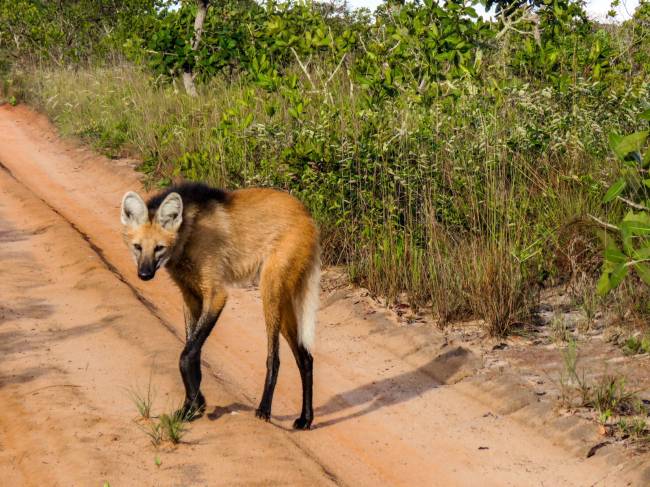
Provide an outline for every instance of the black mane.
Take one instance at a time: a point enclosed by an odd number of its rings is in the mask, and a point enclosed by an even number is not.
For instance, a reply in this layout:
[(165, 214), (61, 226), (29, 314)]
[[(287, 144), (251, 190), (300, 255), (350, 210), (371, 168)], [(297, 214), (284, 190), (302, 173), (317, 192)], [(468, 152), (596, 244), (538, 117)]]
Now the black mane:
[(225, 203), (229, 200), (230, 192), (220, 189), (211, 187), (204, 183), (190, 182), (185, 182), (180, 184), (170, 186), (150, 198), (147, 202), (147, 206), (150, 214), (153, 214), (160, 206), (166, 197), (171, 193), (176, 192), (181, 196), (184, 208), (191, 206), (205, 207), (213, 203)]

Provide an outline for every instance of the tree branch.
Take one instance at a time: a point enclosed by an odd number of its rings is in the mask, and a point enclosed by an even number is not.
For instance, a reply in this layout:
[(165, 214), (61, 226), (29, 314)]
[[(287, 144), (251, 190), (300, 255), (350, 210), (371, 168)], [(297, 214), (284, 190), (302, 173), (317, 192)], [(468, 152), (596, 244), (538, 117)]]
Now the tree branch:
[(619, 227), (616, 226), (603, 221), (593, 215), (589, 214), (587, 216), (593, 220), (601, 226), (609, 230), (615, 231), (619, 231)]
[(294, 48), (292, 47), (291, 46), (291, 50), (295, 57), (300, 67), (305, 75), (309, 81), (311, 85), (313, 90), (315, 91), (317, 90), (315, 85), (305, 65), (303, 64)]
[(643, 211), (650, 211), (650, 208), (649, 208), (645, 206), (634, 202), (626, 198), (617, 195), (617, 199), (623, 202), (633, 208)]

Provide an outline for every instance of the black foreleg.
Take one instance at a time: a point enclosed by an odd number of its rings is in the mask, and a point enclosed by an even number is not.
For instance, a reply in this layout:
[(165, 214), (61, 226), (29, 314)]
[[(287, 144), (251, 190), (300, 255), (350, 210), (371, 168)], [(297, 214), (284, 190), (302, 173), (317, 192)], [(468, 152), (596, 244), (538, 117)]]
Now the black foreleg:
[(217, 310), (213, 309), (202, 313), (196, 323), (194, 328), (188, 335), (186, 344), (181, 354), (179, 364), (181, 374), (185, 388), (186, 396), (181, 412), (184, 417), (193, 419), (201, 415), (205, 409), (205, 399), (200, 390), (200, 386), (202, 377), (201, 368), (201, 351), (204, 344), (215, 325), (223, 308), (222, 304)]

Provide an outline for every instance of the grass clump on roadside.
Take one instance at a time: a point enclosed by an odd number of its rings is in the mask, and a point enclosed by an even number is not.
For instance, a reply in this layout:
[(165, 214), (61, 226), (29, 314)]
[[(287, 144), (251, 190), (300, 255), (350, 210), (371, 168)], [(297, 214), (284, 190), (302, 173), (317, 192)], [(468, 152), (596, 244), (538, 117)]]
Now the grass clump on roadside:
[(613, 375), (605, 375), (596, 380), (587, 378), (587, 372), (578, 367), (578, 350), (575, 340), (570, 340), (563, 352), (564, 368), (560, 375), (560, 404), (567, 409), (585, 409), (595, 414), (595, 419), (603, 428), (604, 434), (635, 440), (649, 441), (650, 437), (647, 422), (650, 412), (647, 405), (642, 401), (637, 392), (629, 389), (624, 377)]
[(644, 336), (634, 337), (630, 337), (624, 342), (623, 347), (624, 353), (628, 355), (633, 355), (645, 353), (650, 353), (650, 336), (646, 335)]

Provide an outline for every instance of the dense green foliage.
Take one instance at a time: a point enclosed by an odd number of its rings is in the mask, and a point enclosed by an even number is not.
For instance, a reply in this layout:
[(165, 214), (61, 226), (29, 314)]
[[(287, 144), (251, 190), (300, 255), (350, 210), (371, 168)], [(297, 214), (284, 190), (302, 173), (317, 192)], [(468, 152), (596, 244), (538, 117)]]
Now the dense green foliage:
[[(632, 268), (643, 282), (650, 286), (650, 204), (650, 179), (647, 174), (650, 163), (650, 148), (644, 148), (649, 131), (643, 130), (624, 137), (613, 133), (610, 137), (610, 144), (613, 151), (622, 163), (621, 177), (610, 187), (604, 197), (604, 203), (609, 203), (615, 200), (623, 201), (630, 209), (618, 224), (610, 229), (615, 230), (618, 238), (606, 238), (606, 244), (604, 268), (597, 288), (601, 294), (606, 294), (619, 285)], [(650, 122), (650, 109), (640, 116)]]
[[(366, 11), (350, 12), (328, 4), (270, 2), (262, 5), (246, 0), (228, 0), (210, 5), (199, 49), (192, 50), (195, 2), (186, 0), (176, 10), (152, 2), (106, 2), (134, 9), (138, 15), (112, 15), (106, 32), (80, 27), (74, 34), (75, 50), (66, 50), (57, 38), (42, 38), (49, 25), (57, 25), (45, 2), (27, 2), (44, 20), (21, 44), (25, 50), (11, 54), (11, 36), (0, 33), (0, 55), (12, 60), (11, 89), (51, 115), (63, 130), (86, 138), (113, 156), (129, 151), (144, 159), (143, 170), (163, 183), (178, 175), (228, 186), (267, 185), (289, 189), (308, 205), (321, 224), (327, 262), (346, 264), (352, 277), (391, 299), (405, 299), (417, 306), (432, 306), (443, 320), (475, 315), (486, 319), (493, 334), (504, 333), (512, 324), (526, 320), (540, 285), (574, 275), (580, 259), (572, 253), (571, 230), (584, 214), (619, 216), (622, 206), (602, 205), (602, 196), (621, 164), (609, 154), (608, 134), (638, 131), (645, 122), (637, 116), (648, 108), (650, 11), (643, 2), (633, 20), (617, 26), (601, 26), (586, 18), (580, 1), (557, 0), (505, 5), (507, 11), (493, 23), (478, 19), (472, 3), (461, 0), (383, 5), (372, 15)], [(78, 70), (32, 66), (46, 61), (57, 52), (57, 64), (92, 59), (104, 66)], [(197, 75), (199, 97), (184, 95), (177, 79), (188, 67)], [(23, 31), (32, 21), (28, 17), (12, 18), (6, 1), (0, 0), (0, 19)], [(106, 65), (104, 48), (127, 58), (130, 64)], [(85, 2), (60, 2), (73, 10)]]
[(57, 64), (74, 63), (91, 59), (97, 61), (113, 53), (127, 39), (142, 28), (143, 22), (157, 11), (156, 7), (161, 5), (161, 0), (61, 0), (57, 1), (37, 0), (0, 0), (0, 62), (7, 64), (11, 62), (48, 62)]

